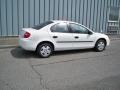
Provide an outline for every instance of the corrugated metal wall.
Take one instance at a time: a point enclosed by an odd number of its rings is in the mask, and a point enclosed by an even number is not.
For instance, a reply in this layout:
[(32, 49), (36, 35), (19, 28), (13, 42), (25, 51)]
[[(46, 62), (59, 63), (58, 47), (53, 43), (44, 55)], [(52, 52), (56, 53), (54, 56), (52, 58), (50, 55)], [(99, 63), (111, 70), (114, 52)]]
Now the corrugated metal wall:
[(120, 2), (120, 0), (0, 0), (0, 36), (15, 36), (19, 34), (19, 30), (24, 27), (31, 27), (45, 21), (49, 20), (58, 19), (75, 21), (81, 23), (86, 26), (96, 31), (100, 32), (101, 28), (104, 32), (106, 32), (108, 17), (108, 13), (109, 7), (113, 6), (118, 7)]

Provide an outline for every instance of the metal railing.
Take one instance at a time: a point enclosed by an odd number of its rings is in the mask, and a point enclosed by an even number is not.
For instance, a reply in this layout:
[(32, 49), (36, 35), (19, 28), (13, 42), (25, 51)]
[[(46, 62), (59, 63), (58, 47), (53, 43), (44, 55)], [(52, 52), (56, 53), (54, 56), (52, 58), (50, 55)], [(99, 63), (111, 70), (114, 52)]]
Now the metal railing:
[(119, 21), (108, 21), (107, 32), (107, 34), (120, 34), (120, 32)]

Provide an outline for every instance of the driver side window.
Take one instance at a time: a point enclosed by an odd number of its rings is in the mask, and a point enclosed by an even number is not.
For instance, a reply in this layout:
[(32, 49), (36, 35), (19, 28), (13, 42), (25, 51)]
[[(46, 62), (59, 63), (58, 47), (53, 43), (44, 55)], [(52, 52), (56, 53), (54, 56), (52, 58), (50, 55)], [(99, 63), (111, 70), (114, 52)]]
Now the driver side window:
[(88, 34), (88, 30), (85, 28), (77, 24), (71, 23), (69, 24), (71, 29), (72, 33), (77, 33), (84, 34)]

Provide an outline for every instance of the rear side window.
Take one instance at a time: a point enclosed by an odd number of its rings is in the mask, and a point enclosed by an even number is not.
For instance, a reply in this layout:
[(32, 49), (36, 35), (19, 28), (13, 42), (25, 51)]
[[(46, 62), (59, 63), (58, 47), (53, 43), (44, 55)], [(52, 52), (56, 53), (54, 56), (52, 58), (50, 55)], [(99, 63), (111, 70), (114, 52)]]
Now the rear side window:
[(68, 32), (68, 27), (66, 23), (59, 23), (51, 27), (51, 31), (54, 32), (55, 32), (68, 33), (69, 31)]
[(54, 22), (50, 21), (47, 21), (47, 22), (42, 23), (31, 28), (38, 30)]

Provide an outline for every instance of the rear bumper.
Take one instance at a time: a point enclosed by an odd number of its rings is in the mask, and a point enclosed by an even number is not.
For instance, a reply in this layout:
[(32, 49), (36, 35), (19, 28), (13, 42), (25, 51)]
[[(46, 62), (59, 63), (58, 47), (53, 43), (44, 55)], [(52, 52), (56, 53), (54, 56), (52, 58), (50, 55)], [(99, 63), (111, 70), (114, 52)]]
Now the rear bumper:
[(35, 51), (36, 50), (36, 46), (33, 41), (29, 40), (30, 39), (19, 38), (19, 46), (24, 49), (30, 51)]

